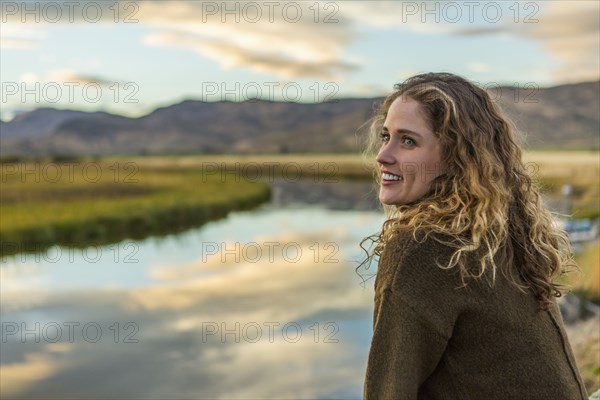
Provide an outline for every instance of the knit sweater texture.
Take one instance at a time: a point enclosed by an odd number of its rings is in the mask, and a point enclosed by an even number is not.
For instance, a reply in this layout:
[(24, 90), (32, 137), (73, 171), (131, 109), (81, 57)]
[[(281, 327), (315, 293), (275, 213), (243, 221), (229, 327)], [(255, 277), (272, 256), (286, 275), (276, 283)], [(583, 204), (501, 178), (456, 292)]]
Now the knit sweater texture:
[[(520, 292), (498, 269), (495, 284), (491, 284), (491, 265), (487, 268), (483, 280), (468, 280), (463, 286), (458, 268), (441, 269), (435, 264), (447, 265), (454, 248), (437, 242), (431, 235), (421, 243), (422, 235), (415, 240), (410, 233), (397, 235), (387, 244), (380, 258), (375, 284), (375, 301), (372, 338), (364, 386), (365, 400), (570, 400), (587, 400), (588, 396), (576, 364), (555, 299), (549, 312), (541, 310), (533, 294)], [(479, 268), (478, 258), (482, 253), (472, 252), (467, 259), (471, 267)]]

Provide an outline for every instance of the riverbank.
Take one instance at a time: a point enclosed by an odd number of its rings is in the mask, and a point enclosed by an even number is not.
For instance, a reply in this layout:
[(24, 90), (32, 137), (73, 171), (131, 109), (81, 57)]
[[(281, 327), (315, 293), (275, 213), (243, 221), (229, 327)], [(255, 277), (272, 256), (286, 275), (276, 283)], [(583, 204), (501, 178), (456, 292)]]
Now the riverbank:
[(140, 239), (151, 236), (175, 233), (225, 216), (229, 211), (251, 208), (269, 199), (272, 191), (267, 183), (252, 182), (228, 172), (222, 176), (209, 176), (193, 168), (183, 170), (149, 169), (127, 160), (79, 160), (59, 163), (39, 162), (2, 165), (2, 182), (0, 218), (0, 255), (4, 256), (22, 252), (41, 251), (55, 244), (77, 247), (112, 243), (126, 239)]
[[(127, 238), (139, 239), (147, 236), (173, 233), (226, 215), (227, 211), (255, 206), (271, 197), (271, 185), (277, 179), (291, 183), (307, 181), (329, 185), (345, 180), (373, 180), (374, 168), (358, 154), (267, 154), (263, 155), (208, 155), (109, 157), (99, 158), (42, 159), (29, 161), (5, 160), (0, 164), (2, 185), (0, 200), (2, 204), (0, 227), (1, 254), (11, 254), (21, 251), (38, 251), (50, 245), (71, 243), (80, 246), (96, 243), (108, 243)], [(544, 192), (569, 205), (562, 208), (576, 218), (597, 218), (600, 214), (600, 189), (597, 181), (599, 152), (525, 152), (524, 160), (537, 183)], [(561, 191), (566, 184), (572, 185), (569, 198), (562, 198)]]
[[(236, 173), (252, 181), (261, 181), (271, 183), (276, 179), (283, 179), (288, 182), (294, 182), (303, 179), (310, 179), (317, 182), (334, 183), (347, 179), (360, 180), (373, 180), (375, 167), (373, 160), (366, 160), (359, 154), (259, 154), (257, 155), (223, 155), (139, 156), (127, 159), (145, 168), (156, 169), (182, 169), (193, 168), (203, 171), (206, 175), (217, 176), (227, 172)], [(542, 192), (560, 200), (564, 207), (559, 207), (566, 213), (572, 213), (573, 218), (589, 218), (594, 219), (600, 217), (600, 186), (597, 181), (600, 171), (600, 153), (596, 151), (532, 151), (523, 153), (523, 160), (530, 175)], [(562, 193), (566, 184), (571, 185), (571, 192), (568, 198)], [(105, 159), (112, 162), (119, 162), (119, 157)]]

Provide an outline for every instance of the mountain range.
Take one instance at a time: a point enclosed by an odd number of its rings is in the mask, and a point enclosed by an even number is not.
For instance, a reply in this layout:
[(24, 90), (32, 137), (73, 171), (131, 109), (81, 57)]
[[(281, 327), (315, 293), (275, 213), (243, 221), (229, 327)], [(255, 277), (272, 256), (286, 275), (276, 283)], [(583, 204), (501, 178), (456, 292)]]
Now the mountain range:
[[(103, 112), (89, 112), (43, 108), (20, 114), (9, 122), (0, 122), (0, 156), (81, 155), (125, 154), (262, 153), (308, 152), (315, 153), (357, 152), (361, 150), (363, 127), (383, 98), (341, 99), (329, 102), (312, 104), (255, 100), (241, 102), (206, 102), (190, 100), (158, 109), (137, 119)], [(523, 88), (505, 87), (490, 89), (490, 94), (501, 106), (525, 135), (525, 149), (600, 149), (600, 81), (544, 88), (528, 87)]]

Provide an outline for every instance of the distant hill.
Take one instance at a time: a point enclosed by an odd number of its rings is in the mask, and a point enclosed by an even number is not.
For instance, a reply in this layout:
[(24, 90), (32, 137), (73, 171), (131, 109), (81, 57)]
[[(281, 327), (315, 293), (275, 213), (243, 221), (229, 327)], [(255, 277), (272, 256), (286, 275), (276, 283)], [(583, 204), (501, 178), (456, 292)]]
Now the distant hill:
[(59, 110), (48, 108), (43, 108), (18, 115), (9, 123), (3, 123), (0, 125), (1, 129), (0, 133), (2, 138), (17, 138), (21, 139), (47, 136), (53, 133), (63, 123), (70, 120), (78, 118), (85, 118), (90, 115), (95, 114), (100, 114), (109, 115), (105, 113), (88, 113), (80, 111), (68, 110)]
[(600, 150), (600, 81), (596, 82), (563, 85), (545, 89), (533, 90), (522, 88), (515, 93), (515, 88), (501, 88), (501, 105), (517, 125), (526, 135), (527, 148), (532, 149), (591, 149)]
[[(156, 110), (140, 118), (131, 118), (100, 112), (89, 113), (78, 111), (43, 108), (22, 114), (13, 120), (0, 123), (0, 156), (124, 154), (212, 153), (358, 152), (361, 148), (356, 133), (372, 114), (375, 105), (381, 102), (381, 98), (366, 99), (343, 99), (328, 103), (309, 104), (265, 101), (227, 102), (205, 102), (190, 100)], [(490, 91), (526, 135), (526, 149), (557, 148), (564, 149), (587, 148), (600, 149), (599, 81), (536, 90), (528, 89), (500, 88)]]

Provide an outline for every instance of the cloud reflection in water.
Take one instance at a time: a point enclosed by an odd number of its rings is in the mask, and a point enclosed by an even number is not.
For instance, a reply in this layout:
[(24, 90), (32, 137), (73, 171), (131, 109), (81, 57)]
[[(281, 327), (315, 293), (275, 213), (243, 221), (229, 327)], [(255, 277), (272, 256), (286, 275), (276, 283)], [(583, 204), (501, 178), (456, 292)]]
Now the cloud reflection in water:
[[(188, 261), (169, 264), (167, 254), (158, 265), (148, 262), (147, 269), (150, 283), (135, 287), (94, 290), (45, 290), (44, 301), (19, 309), (3, 309), (3, 321), (26, 322), (28, 330), (40, 321), (42, 329), (51, 323), (78, 322), (73, 342), (69, 343), (66, 326), (59, 343), (36, 342), (31, 334), (23, 344), (19, 334), (12, 335), (2, 345), (1, 368), (2, 396), (17, 398), (141, 398), (180, 399), (317, 398), (330, 397), (355, 399), (360, 397), (371, 329), (372, 281), (363, 289), (354, 271), (359, 256), (358, 241), (381, 222), (377, 214), (356, 213), (353, 218), (331, 218), (331, 225), (293, 233), (284, 226), (278, 226), (275, 233), (251, 233), (235, 250), (235, 242), (214, 235), (217, 253), (203, 252), (202, 244)], [(94, 343), (84, 340), (81, 326), (92, 321), (103, 329), (101, 339)], [(39, 296), (41, 289), (28, 290), (22, 287), (2, 297), (10, 302)], [(123, 343), (132, 329), (124, 330), (126, 322), (133, 322), (139, 330), (131, 337), (139, 343)], [(260, 213), (253, 225), (261, 228)]]

